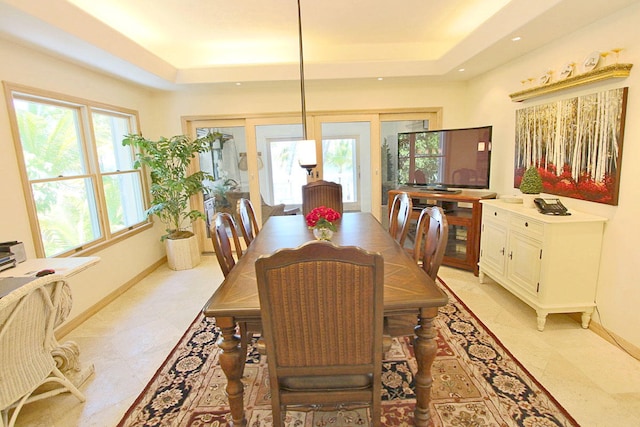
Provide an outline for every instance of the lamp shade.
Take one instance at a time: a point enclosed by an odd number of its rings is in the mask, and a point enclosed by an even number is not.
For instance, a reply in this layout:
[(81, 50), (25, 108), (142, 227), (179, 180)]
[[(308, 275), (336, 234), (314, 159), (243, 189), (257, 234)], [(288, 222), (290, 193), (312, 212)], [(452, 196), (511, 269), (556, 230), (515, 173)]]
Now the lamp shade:
[(306, 168), (312, 168), (316, 167), (317, 163), (316, 156), (316, 144), (315, 140), (302, 140), (297, 142), (297, 148), (298, 162), (301, 167)]

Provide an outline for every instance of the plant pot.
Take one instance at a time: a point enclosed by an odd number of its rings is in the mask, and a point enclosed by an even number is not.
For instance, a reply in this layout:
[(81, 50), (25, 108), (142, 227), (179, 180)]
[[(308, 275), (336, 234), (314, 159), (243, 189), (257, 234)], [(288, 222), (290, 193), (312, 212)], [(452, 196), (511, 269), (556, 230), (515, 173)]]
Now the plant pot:
[(184, 239), (166, 239), (165, 242), (168, 264), (169, 268), (173, 270), (183, 270), (190, 269), (198, 265), (201, 260), (201, 254), (198, 244), (197, 237), (195, 235)]

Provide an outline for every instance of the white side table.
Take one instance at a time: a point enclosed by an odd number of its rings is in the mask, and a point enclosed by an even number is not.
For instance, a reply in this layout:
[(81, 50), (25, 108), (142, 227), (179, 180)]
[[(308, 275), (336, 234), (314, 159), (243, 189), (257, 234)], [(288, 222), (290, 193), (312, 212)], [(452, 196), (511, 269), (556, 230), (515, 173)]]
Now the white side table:
[[(12, 268), (0, 272), (0, 278), (5, 277), (26, 277), (35, 276), (37, 272), (46, 269), (52, 269), (57, 274), (61, 275), (66, 279), (96, 264), (100, 261), (100, 257), (72, 257), (68, 258), (42, 258), (28, 259)], [(76, 387), (80, 387), (95, 371), (94, 365), (90, 364), (83, 366), (80, 361), (80, 352), (77, 344), (71, 340), (60, 344), (52, 351), (52, 355), (56, 361), (57, 366), (63, 373)], [(60, 319), (61, 324), (65, 319)]]
[(42, 258), (28, 259), (12, 268), (0, 272), (0, 277), (11, 277), (34, 276), (39, 271), (46, 269), (54, 269), (56, 274), (59, 274), (67, 278), (96, 264), (100, 261), (100, 257), (71, 257), (69, 258)]

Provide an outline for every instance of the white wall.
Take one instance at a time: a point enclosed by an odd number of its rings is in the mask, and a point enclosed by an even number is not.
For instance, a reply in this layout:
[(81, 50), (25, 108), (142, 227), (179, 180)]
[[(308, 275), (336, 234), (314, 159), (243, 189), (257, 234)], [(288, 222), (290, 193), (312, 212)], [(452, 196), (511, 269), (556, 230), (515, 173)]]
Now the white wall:
[[(466, 83), (429, 83), (425, 78), (405, 79), (324, 81), (311, 81), (306, 83), (306, 109), (310, 112), (417, 108), (444, 107), (443, 122), (444, 127), (466, 126), (467, 103), (465, 103)], [(290, 113), (299, 115), (301, 110), (299, 84), (295, 82), (275, 82), (271, 83), (249, 83), (238, 86), (231, 84), (201, 85), (188, 86), (179, 91), (158, 95), (157, 104), (162, 106), (163, 110), (158, 120), (171, 124), (170, 132), (181, 132), (179, 117), (193, 115), (237, 115), (267, 113)]]
[[(150, 92), (59, 60), (0, 38), (0, 55), (3, 59), (0, 68), (0, 80), (131, 109), (139, 111), (142, 130), (154, 128), (148, 112), (153, 108)], [(158, 238), (163, 232), (157, 224), (153, 229), (147, 230), (129, 239), (92, 254), (101, 258), (101, 262), (82, 274), (83, 280), (73, 282), (74, 306), (70, 316), (74, 317), (90, 307), (137, 275), (142, 271), (164, 257), (164, 249)], [(24, 242), (28, 258), (35, 258), (35, 253), (16, 156), (15, 149), (9, 123), (4, 91), (0, 103), (0, 179), (1, 185), (0, 240), (18, 240)]]
[[(629, 87), (618, 206), (605, 205), (568, 198), (562, 198), (563, 203), (572, 209), (591, 213), (609, 218), (605, 228), (603, 251), (598, 282), (597, 302), (598, 312), (593, 319), (635, 346), (640, 347), (640, 323), (638, 313), (640, 302), (640, 270), (636, 264), (640, 259), (640, 228), (636, 224), (640, 215), (640, 201), (637, 187), (640, 183), (640, 168), (636, 165), (640, 155), (640, 126), (636, 119), (640, 113), (640, 68), (640, 5), (636, 4), (619, 13), (606, 18), (597, 23), (497, 69), (471, 82), (469, 94), (473, 107), (470, 113), (470, 121), (493, 123), (492, 188), (503, 194), (517, 194), (519, 190), (513, 189), (513, 177), (515, 125), (515, 110), (523, 107), (616, 87)], [(571, 61), (576, 62), (576, 71), (580, 72), (582, 60), (594, 50), (607, 51), (616, 47), (623, 47), (619, 62), (635, 64), (630, 76), (623, 80), (614, 80), (556, 93), (542, 98), (516, 103), (510, 101), (509, 94), (521, 90), (521, 80), (541, 75), (548, 69), (555, 70), (555, 77), (564, 63)], [(608, 63), (614, 60), (612, 56), (608, 56)]]

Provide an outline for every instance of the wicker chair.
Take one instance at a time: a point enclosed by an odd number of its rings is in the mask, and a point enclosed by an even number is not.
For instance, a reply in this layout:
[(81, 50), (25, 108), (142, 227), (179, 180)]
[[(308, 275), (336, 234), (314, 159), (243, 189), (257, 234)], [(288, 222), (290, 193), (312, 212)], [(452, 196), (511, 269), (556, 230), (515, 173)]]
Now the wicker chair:
[[(222, 212), (217, 212), (213, 218), (213, 223), (211, 227), (211, 237), (218, 262), (225, 277), (227, 276), (236, 263), (233, 252), (235, 248), (236, 258), (239, 259), (242, 255), (242, 250), (237, 233), (236, 224), (231, 214)], [(233, 241), (233, 248), (232, 248), (228, 233), (231, 233)]]
[[(71, 307), (71, 296), (69, 287), (61, 275), (48, 275), (34, 280), (22, 286), (0, 299), (0, 407), (2, 414), (0, 425), (13, 427), (20, 411), (25, 404), (53, 396), (65, 392), (70, 392), (83, 403), (86, 398), (69, 379), (63, 374), (62, 370), (67, 370), (69, 360), (63, 355), (67, 350), (77, 353), (77, 344), (70, 342), (59, 345), (54, 336), (54, 330), (67, 316)], [(55, 382), (55, 387), (36, 391), (41, 385)]]
[(247, 247), (251, 243), (259, 231), (259, 229), (252, 204), (250, 200), (245, 198), (238, 199), (238, 214), (240, 221), (240, 230)]
[(392, 203), (389, 213), (389, 234), (403, 247), (408, 234), (411, 213), (413, 208), (411, 199), (406, 192), (396, 194)]
[[(433, 206), (422, 209), (416, 228), (416, 233), (415, 244), (413, 254), (416, 261), (431, 278), (435, 281), (440, 267), (442, 263), (448, 240), (448, 225), (446, 216), (440, 207)], [(392, 336), (413, 336), (415, 327), (418, 320), (416, 316), (404, 315), (406, 316), (391, 317), (385, 318), (385, 334)]]
[(342, 405), (350, 402), (371, 405), (372, 425), (380, 425), (381, 409), (382, 330), (383, 324), (383, 260), (380, 254), (368, 252), (356, 247), (339, 247), (327, 242), (310, 242), (295, 249), (282, 249), (269, 256), (260, 257), (255, 264), (266, 347), (274, 426), (281, 426), (288, 405)]
[(302, 186), (302, 212), (305, 216), (313, 209), (320, 206), (325, 206), (333, 209), (341, 214), (343, 213), (342, 188), (341, 184), (322, 180), (315, 181)]

